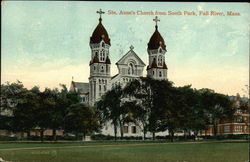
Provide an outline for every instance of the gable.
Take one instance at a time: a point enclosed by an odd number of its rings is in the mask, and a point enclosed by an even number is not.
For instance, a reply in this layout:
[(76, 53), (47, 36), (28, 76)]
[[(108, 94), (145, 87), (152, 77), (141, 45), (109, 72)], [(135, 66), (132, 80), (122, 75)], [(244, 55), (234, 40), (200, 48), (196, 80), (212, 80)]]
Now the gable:
[(117, 65), (126, 65), (130, 62), (133, 62), (135, 65), (140, 66), (146, 66), (146, 65), (133, 50), (131, 50), (127, 52), (116, 64)]
[(85, 94), (89, 92), (89, 83), (77, 82), (72, 81), (71, 84), (70, 91), (73, 91), (78, 92), (82, 94), (84, 93)]

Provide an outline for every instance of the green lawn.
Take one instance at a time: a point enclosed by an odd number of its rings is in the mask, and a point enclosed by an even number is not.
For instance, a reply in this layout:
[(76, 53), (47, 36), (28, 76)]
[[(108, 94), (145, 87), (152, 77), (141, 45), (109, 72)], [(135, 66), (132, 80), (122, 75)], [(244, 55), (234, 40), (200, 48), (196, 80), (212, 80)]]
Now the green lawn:
[[(107, 142), (92, 142), (84, 143), (80, 142), (76, 143), (72, 143), (4, 143), (0, 143), (0, 157), (7, 161), (18, 162), (86, 162), (157, 162), (227, 162), (246, 162), (248, 159), (248, 142), (201, 142), (197, 143), (183, 142), (170, 143), (156, 142)], [(20, 149), (24, 147), (24, 151)]]

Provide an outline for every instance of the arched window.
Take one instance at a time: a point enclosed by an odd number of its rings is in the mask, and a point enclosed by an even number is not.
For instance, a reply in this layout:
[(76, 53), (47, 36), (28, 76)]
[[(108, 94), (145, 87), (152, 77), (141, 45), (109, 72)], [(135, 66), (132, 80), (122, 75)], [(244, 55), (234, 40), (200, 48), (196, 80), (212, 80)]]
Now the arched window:
[(101, 68), (101, 72), (104, 72), (104, 69), (102, 65)]
[(159, 77), (162, 77), (162, 72), (160, 70), (159, 75)]
[(105, 55), (105, 51), (103, 50), (101, 50), (100, 56), (100, 60), (103, 61), (104, 61)]
[(162, 66), (163, 64), (163, 60), (162, 56), (158, 56), (158, 66)]
[(134, 67), (132, 63), (130, 63), (128, 69), (128, 74), (130, 75), (134, 75)]
[(101, 91), (101, 85), (99, 85), (99, 91)]
[(162, 49), (160, 47), (159, 53), (162, 53)]
[(103, 41), (102, 43), (102, 47), (105, 47), (105, 43)]
[(95, 71), (95, 66), (93, 68)]

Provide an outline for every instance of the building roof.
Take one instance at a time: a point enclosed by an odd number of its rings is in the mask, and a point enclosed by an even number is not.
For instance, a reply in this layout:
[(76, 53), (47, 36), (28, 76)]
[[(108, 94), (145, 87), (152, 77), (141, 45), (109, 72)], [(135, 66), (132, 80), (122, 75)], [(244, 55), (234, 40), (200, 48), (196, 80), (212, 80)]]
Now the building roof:
[(161, 46), (165, 51), (166, 49), (166, 47), (165, 42), (163, 38), (159, 32), (158, 30), (158, 26), (156, 24), (155, 29), (155, 31), (151, 37), (150, 40), (148, 44), (148, 49), (150, 50), (157, 49)]
[(119, 75), (120, 74), (117, 74), (113, 76), (110, 78), (113, 79)]
[(106, 30), (102, 24), (101, 22), (102, 20), (100, 17), (99, 22), (99, 23), (92, 34), (92, 36), (90, 38), (90, 43), (99, 43), (103, 40), (106, 44), (112, 45), (110, 43), (110, 40), (108, 34)]
[(146, 65), (136, 53), (131, 49), (121, 58), (121, 59), (116, 62), (116, 66), (118, 64), (124, 64), (124, 62), (126, 59), (128, 57), (132, 55), (137, 59), (138, 63), (138, 65), (145, 66), (146, 66)]
[(72, 81), (72, 85), (74, 89), (74, 91), (81, 93), (83, 93), (87, 94), (89, 91), (89, 83), (80, 82), (76, 82)]

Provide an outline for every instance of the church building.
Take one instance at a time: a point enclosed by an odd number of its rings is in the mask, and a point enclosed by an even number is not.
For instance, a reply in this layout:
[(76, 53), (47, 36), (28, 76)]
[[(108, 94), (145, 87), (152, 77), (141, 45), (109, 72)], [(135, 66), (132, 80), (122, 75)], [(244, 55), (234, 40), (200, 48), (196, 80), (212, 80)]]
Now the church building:
[[(89, 82), (87, 83), (71, 81), (70, 91), (79, 92), (82, 98), (82, 103), (88, 104), (93, 106), (101, 97), (103, 95), (114, 86), (119, 84), (123, 87), (129, 82), (133, 80), (143, 76), (143, 71), (146, 64), (140, 59), (139, 55), (135, 53), (133, 46), (131, 44), (129, 51), (123, 56), (115, 63), (118, 69), (118, 74), (111, 76), (110, 72), (111, 65), (110, 54), (109, 50), (111, 47), (111, 40), (106, 29), (105, 28), (102, 23), (102, 19), (101, 15), (105, 13), (101, 10), (96, 12), (100, 14), (99, 22), (95, 29), (90, 37), (89, 45), (91, 50), (90, 57), (89, 67), (90, 71)], [(147, 73), (148, 76), (158, 80), (167, 79), (167, 66), (165, 60), (165, 55), (167, 51), (165, 42), (158, 29), (157, 21), (160, 21), (157, 16), (152, 20), (156, 23), (154, 32), (149, 40), (147, 47), (148, 58)], [(125, 125), (124, 130), (124, 136), (141, 136), (143, 133), (139, 126), (131, 125)], [(113, 128), (111, 124), (107, 124), (102, 130), (102, 134), (109, 135), (113, 135)]]

